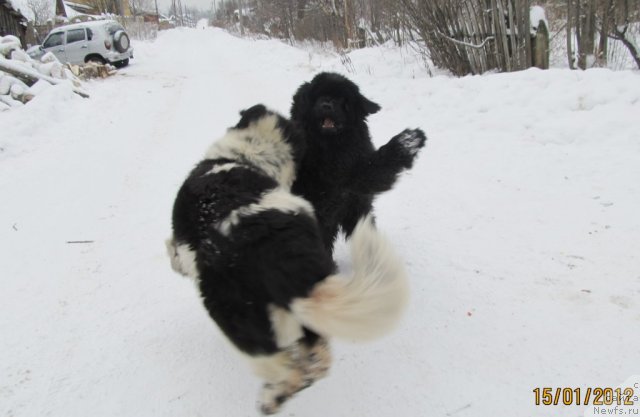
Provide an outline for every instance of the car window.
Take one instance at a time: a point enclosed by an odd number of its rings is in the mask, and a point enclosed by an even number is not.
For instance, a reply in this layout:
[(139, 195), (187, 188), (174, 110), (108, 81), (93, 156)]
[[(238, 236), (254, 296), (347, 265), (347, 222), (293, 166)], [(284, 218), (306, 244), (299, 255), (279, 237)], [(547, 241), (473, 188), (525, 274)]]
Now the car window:
[(64, 36), (64, 32), (58, 32), (50, 35), (46, 40), (43, 45), (44, 48), (48, 48), (58, 46), (63, 44)]
[(69, 30), (67, 33), (67, 42), (65, 43), (70, 44), (75, 42), (84, 41), (85, 39), (85, 30), (83, 29), (75, 29), (73, 30)]
[(90, 28), (86, 28), (87, 32), (88, 39), (90, 42), (93, 38), (93, 32)]

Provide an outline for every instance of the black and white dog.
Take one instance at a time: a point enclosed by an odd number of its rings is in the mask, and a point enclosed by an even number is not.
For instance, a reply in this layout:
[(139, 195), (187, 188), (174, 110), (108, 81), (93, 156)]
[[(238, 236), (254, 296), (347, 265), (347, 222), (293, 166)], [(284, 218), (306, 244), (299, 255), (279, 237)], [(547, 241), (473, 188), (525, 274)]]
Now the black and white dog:
[(211, 147), (180, 188), (173, 208), (173, 236), (166, 242), (173, 270), (196, 279), (206, 309), (224, 333), (238, 349), (248, 357), (257, 375), (264, 379), (260, 402), (261, 411), (266, 414), (276, 413), (284, 401), (326, 374), (331, 361), (327, 338), (334, 336), (352, 340), (368, 340), (386, 333), (398, 321), (408, 296), (408, 286), (402, 263), (368, 218), (361, 219), (355, 228), (351, 241), (353, 272), (347, 275), (337, 273), (330, 253), (325, 249), (312, 206), (309, 202), (290, 193), (297, 165), (305, 150), (304, 138), (289, 121), (260, 105), (241, 112), (241, 120)]

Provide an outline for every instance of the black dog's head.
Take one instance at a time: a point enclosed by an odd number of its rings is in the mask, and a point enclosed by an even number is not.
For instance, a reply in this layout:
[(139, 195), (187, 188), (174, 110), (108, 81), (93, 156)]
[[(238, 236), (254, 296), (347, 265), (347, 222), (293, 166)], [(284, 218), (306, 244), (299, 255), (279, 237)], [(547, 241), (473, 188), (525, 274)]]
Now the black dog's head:
[(380, 106), (363, 96), (356, 84), (340, 74), (324, 72), (317, 75), (311, 81), (304, 84), (299, 88), (294, 96), (291, 111), (291, 118), (300, 123), (307, 129), (325, 135), (336, 135), (360, 125), (369, 114), (373, 114), (380, 110)]

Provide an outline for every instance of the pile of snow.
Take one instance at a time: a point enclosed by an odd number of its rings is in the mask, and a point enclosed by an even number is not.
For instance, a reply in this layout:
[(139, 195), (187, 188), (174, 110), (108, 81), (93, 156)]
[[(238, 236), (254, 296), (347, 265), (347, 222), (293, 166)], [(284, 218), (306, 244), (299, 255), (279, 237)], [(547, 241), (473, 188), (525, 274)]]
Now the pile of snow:
[(530, 10), (530, 22), (533, 35), (537, 30), (538, 26), (540, 22), (544, 23), (547, 30), (550, 26), (546, 16), (544, 8), (540, 6), (533, 6)]
[(30, 101), (37, 95), (47, 88), (64, 83), (69, 83), (80, 93), (81, 84), (77, 77), (51, 53), (47, 53), (38, 60), (34, 60), (22, 49), (20, 41), (17, 37), (9, 35), (0, 38), (0, 111), (4, 111), (21, 106)]

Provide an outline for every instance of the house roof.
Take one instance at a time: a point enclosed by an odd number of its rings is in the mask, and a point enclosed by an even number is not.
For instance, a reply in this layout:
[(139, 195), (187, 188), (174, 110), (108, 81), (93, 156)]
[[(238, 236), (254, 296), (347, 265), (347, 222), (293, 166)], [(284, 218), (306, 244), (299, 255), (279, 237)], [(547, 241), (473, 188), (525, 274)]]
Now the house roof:
[(0, 6), (5, 8), (10, 14), (15, 16), (26, 22), (26, 18), (15, 5), (11, 0), (0, 0)]
[(119, 24), (117, 21), (109, 19), (105, 19), (103, 20), (87, 21), (85, 22), (77, 23), (61, 26), (55, 29), (64, 29), (64, 30), (80, 28), (93, 28), (103, 26), (108, 23)]

